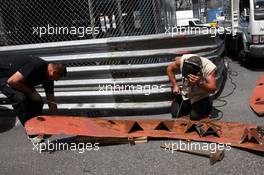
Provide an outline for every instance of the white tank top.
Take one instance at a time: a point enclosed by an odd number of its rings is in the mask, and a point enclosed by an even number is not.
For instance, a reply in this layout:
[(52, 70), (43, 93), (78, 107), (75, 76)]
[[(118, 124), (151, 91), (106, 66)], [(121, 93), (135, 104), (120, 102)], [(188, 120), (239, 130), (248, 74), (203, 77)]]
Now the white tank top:
[[(192, 104), (200, 100), (209, 96), (210, 94), (210, 93), (205, 91), (201, 88), (196, 85), (194, 86), (189, 85), (188, 81), (182, 81), (184, 82), (183, 85), (182, 90), (184, 94), (186, 94), (185, 98), (190, 99), (190, 100)], [(206, 58), (200, 56), (202, 64), (202, 68), (201, 73), (202, 73), (202, 77), (201, 81), (205, 81), (205, 78), (209, 75), (215, 70), (216, 70), (216, 65), (212, 62)], [(182, 69), (184, 60), (189, 58), (193, 56), (197, 56), (199, 55), (190, 54), (186, 54), (182, 56), (181, 61), (181, 71), (182, 73)]]

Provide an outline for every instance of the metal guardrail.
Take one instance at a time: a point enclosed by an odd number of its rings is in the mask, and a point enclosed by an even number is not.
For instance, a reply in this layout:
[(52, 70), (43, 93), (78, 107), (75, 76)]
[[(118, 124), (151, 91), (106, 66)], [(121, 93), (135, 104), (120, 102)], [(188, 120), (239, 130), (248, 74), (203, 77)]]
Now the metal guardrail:
[[(76, 115), (97, 116), (145, 114), (156, 113), (164, 113), (169, 112), (170, 105), (172, 98), (171, 85), (166, 74), (166, 68), (171, 61), (177, 56), (187, 53), (194, 53), (208, 58), (214, 62), (217, 66), (217, 74), (219, 89), (223, 78), (224, 62), (221, 56), (224, 50), (224, 41), (218, 37), (213, 38), (209, 35), (180, 35), (174, 36), (162, 34), (152, 35), (129, 37), (120, 37), (104, 39), (88, 40), (27, 45), (16, 46), (0, 47), (0, 55), (7, 55), (11, 54), (20, 55), (37, 55), (50, 62), (60, 62), (68, 65), (69, 74), (66, 78), (55, 83), (55, 93), (60, 111), (58, 112)], [(12, 109), (7, 99), (0, 93), (0, 108), (8, 110)], [(131, 91), (118, 88), (126, 85), (136, 87), (146, 87), (143, 91), (139, 90)], [(106, 88), (108, 84), (116, 87), (107, 91), (102, 88)], [(154, 86), (161, 89), (151, 92), (150, 90)], [(181, 82), (181, 76), (176, 73), (177, 81)], [(38, 90), (44, 98), (43, 89), (39, 87)], [(47, 110), (47, 104), (43, 107)]]

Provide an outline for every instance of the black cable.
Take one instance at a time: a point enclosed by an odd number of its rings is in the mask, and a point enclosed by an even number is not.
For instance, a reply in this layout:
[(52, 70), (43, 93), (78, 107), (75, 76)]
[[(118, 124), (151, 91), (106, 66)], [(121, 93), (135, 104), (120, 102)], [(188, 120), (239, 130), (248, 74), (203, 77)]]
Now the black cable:
[[(237, 88), (237, 86), (232, 77), (237, 77), (239, 75), (237, 71), (233, 71), (231, 67), (230, 68), (230, 64), (227, 58), (227, 53), (226, 48), (225, 46), (224, 53), (225, 60), (224, 58), (224, 60), (227, 64), (227, 68), (226, 66), (227, 72), (227, 79), (229, 79), (231, 84), (233, 85), (233, 87), (231, 91), (230, 93), (229, 91), (229, 93), (225, 95), (221, 95), (221, 96), (215, 99), (215, 101), (221, 102), (223, 104), (216, 106), (212, 106), (215, 108), (220, 108), (226, 106), (228, 103), (228, 101), (224, 99), (226, 98), (232, 95), (233, 95), (233, 94)], [(221, 110), (217, 110), (222, 114), (220, 118), (224, 117), (223, 116), (223, 112)], [(225, 43), (226, 41), (226, 34), (225, 36)]]
[(236, 83), (234, 82), (232, 77), (236, 77), (238, 76), (238, 72), (232, 70), (232, 68), (230, 66), (229, 62), (226, 60), (228, 63), (227, 70), (228, 78), (230, 81), (230, 82), (233, 86), (233, 88), (231, 92), (225, 95), (219, 97), (219, 99), (227, 98), (228, 97), (232, 95), (236, 89), (237, 87)]
[(225, 106), (229, 103), (225, 100), (217, 99), (214, 100), (222, 103), (223, 103), (223, 104), (215, 106), (212, 107), (216, 108), (220, 108)]
[(229, 79), (231, 84), (233, 85), (233, 87), (231, 91), (230, 93), (229, 91), (229, 93), (225, 95), (221, 95), (221, 96), (215, 99), (215, 101), (217, 101), (223, 103), (223, 104), (217, 106), (213, 106), (216, 108), (220, 108), (225, 106), (229, 103), (225, 100), (224, 99), (226, 98), (232, 95), (233, 95), (233, 94), (237, 88), (237, 86), (232, 77), (236, 77), (238, 76), (238, 72), (232, 70), (232, 68), (231, 68), (229, 63), (228, 60), (224, 60), (227, 61), (228, 65), (227, 63), (227, 79)]

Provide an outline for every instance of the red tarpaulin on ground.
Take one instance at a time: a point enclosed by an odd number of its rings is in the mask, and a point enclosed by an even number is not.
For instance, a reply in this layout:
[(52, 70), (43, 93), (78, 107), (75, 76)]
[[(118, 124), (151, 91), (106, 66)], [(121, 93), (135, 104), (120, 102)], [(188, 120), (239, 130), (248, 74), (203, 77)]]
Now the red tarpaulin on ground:
[(257, 82), (256, 86), (250, 99), (250, 105), (251, 107), (258, 115), (263, 116), (264, 114), (264, 76), (262, 76)]
[[(191, 121), (187, 118), (176, 120), (118, 120), (96, 119), (81, 117), (57, 116), (42, 116), (31, 119), (27, 122), (25, 126), (27, 133), (31, 135), (41, 134), (56, 135), (84, 136), (106, 138), (108, 137), (115, 138), (136, 138), (141, 137), (177, 139), (191, 141), (199, 141), (212, 142), (226, 144), (236, 147), (244, 148), (252, 150), (264, 152), (264, 145), (259, 143), (264, 141), (264, 136), (257, 132), (257, 126), (253, 125), (238, 123), (219, 121), (214, 121), (207, 119), (200, 121)], [(197, 125), (199, 129), (203, 130), (202, 134), (197, 131)], [(252, 133), (257, 133), (257, 135), (252, 135)]]

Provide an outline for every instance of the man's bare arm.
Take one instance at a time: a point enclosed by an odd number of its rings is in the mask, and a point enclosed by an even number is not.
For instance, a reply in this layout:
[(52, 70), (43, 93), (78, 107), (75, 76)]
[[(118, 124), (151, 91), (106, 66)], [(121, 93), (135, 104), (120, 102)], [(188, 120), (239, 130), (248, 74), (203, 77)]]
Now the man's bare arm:
[(216, 76), (216, 71), (214, 71), (204, 79), (206, 80), (200, 84), (200, 87), (204, 90), (210, 93), (215, 93), (217, 89)]
[(7, 81), (7, 84), (11, 87), (15, 89), (28, 95), (31, 95), (33, 92), (33, 90), (25, 85), (24, 83), (25, 79), (23, 75), (19, 72), (17, 72), (11, 76)]
[(180, 70), (181, 59), (180, 58), (176, 58), (176, 60), (167, 67), (167, 74), (173, 86), (173, 92), (174, 94), (178, 94), (180, 90), (176, 80), (174, 71), (176, 70)]
[(169, 66), (167, 68), (167, 74), (169, 78), (169, 79), (174, 87), (175, 86), (177, 85), (177, 81), (176, 80), (174, 71), (176, 70), (180, 70), (180, 61), (182, 61), (178, 58), (176, 58), (176, 59), (173, 63), (169, 64)]

